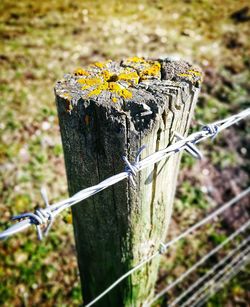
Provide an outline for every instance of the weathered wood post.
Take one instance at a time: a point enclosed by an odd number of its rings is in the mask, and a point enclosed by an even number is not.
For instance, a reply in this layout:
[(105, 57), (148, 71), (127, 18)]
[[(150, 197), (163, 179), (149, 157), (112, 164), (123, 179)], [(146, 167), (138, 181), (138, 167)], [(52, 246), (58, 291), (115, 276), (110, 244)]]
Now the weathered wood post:
[[(133, 161), (138, 149), (145, 144), (147, 148), (143, 151), (142, 158), (169, 145), (175, 130), (183, 135), (187, 134), (200, 86), (200, 70), (183, 61), (159, 60), (149, 60), (135, 57), (118, 62), (95, 63), (86, 69), (77, 69), (73, 75), (65, 75), (64, 79), (56, 84), (55, 91), (65, 159), (69, 191), (71, 195), (84, 188), (94, 185), (107, 178), (124, 170), (123, 156), (127, 156), (129, 161)], [(165, 240), (171, 215), (180, 158), (177, 154), (137, 174), (137, 184), (135, 189), (128, 180), (115, 185), (73, 207), (73, 222), (84, 303), (92, 300), (119, 277), (158, 249), (160, 242)], [(103, 298), (95, 306), (140, 306), (152, 297), (157, 276), (159, 256), (124, 281)]]

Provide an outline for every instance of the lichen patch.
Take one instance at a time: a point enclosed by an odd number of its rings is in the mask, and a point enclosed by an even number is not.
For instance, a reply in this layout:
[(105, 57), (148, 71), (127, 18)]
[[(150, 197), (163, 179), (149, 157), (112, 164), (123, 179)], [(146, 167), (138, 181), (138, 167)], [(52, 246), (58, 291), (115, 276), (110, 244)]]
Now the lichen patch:
[(140, 82), (154, 78), (160, 79), (161, 78), (160, 74), (161, 66), (158, 61), (146, 60), (144, 58), (134, 57), (125, 60), (120, 63), (109, 60), (104, 62), (96, 62), (85, 68), (77, 68), (72, 75), (66, 75), (64, 80), (59, 84), (64, 94), (66, 91), (67, 101), (72, 97), (69, 105), (77, 103), (79, 97), (85, 99), (94, 98), (100, 95), (104, 92), (109, 92), (111, 95), (111, 101), (115, 103), (121, 99), (125, 100), (133, 98), (132, 88), (137, 86)]
[(198, 82), (199, 84), (202, 80), (202, 75), (200, 71), (192, 69), (188, 70), (184, 73), (177, 74), (177, 76), (182, 78), (190, 80), (193, 83)]
[(84, 93), (87, 98), (100, 95), (104, 91), (108, 91), (112, 94), (124, 99), (132, 99), (132, 92), (129, 88), (137, 85), (140, 81), (148, 79), (153, 77), (160, 78), (160, 63), (156, 61), (146, 60), (142, 58), (134, 57), (135, 58), (130, 58), (124, 61), (122, 66), (117, 67), (115, 63), (111, 61), (101, 62), (97, 62), (91, 65), (86, 69), (77, 69), (75, 72), (75, 76), (80, 78), (77, 78), (77, 82), (82, 85), (81, 90), (85, 91), (89, 90), (86, 94)]
[(77, 104), (80, 98), (87, 100), (93, 100), (99, 103), (103, 102), (103, 97), (109, 97), (110, 103), (120, 103), (132, 99), (137, 88), (146, 85), (141, 83), (147, 83), (147, 86), (152, 83), (160, 82), (166, 80), (177, 82), (181, 81), (190, 82), (199, 86), (201, 79), (201, 71), (197, 68), (184, 61), (179, 62), (166, 60), (149, 60), (139, 57), (131, 57), (119, 62), (109, 60), (102, 62), (96, 62), (85, 68), (77, 68), (74, 73), (65, 75), (63, 80), (57, 83), (56, 89), (60, 91), (61, 95), (68, 101), (70, 112), (73, 105)]
[(135, 69), (141, 81), (149, 79), (161, 79), (161, 65), (158, 61), (150, 60), (146, 60), (143, 58), (135, 57), (125, 59), (122, 63), (123, 66), (127, 66), (132, 68)]

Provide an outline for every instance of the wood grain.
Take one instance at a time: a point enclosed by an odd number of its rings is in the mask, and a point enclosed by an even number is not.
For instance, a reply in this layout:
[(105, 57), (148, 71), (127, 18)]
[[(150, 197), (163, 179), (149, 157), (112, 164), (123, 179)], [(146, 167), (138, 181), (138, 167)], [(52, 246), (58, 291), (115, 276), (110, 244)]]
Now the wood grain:
[[(165, 60), (149, 60), (151, 66), (158, 62), (161, 70), (143, 77), (144, 62), (134, 61), (109, 62), (104, 68), (110, 72), (110, 78), (103, 81), (103, 89), (99, 90), (100, 82), (90, 88), (81, 87), (92, 82), (84, 80), (79, 83), (79, 79), (98, 78), (103, 67), (89, 67), (87, 78), (78, 72), (73, 75), (68, 75), (56, 84), (55, 92), (70, 196), (82, 189), (93, 185), (113, 175), (123, 171), (125, 166), (121, 156), (126, 155), (130, 161), (134, 161), (138, 149), (145, 144), (147, 148), (143, 151), (142, 158), (169, 145), (172, 139), (172, 133), (176, 131), (183, 135), (187, 134), (200, 86), (200, 70), (186, 62)], [(137, 184), (134, 189), (129, 181), (123, 181), (72, 207), (74, 229), (82, 287), (83, 297), (85, 304), (90, 301), (123, 274), (157, 250), (161, 241), (165, 241), (171, 217), (180, 159), (180, 155), (176, 154), (168, 159), (151, 166), (137, 175)], [(152, 299), (160, 259), (157, 258), (120, 284), (101, 300), (96, 306), (142, 306), (143, 302)], [(127, 73), (136, 72), (139, 77), (135, 82), (131, 81), (125, 89), (133, 94), (123, 93), (113, 85), (105, 83), (112, 82), (122, 84), (119, 79), (125, 68)]]

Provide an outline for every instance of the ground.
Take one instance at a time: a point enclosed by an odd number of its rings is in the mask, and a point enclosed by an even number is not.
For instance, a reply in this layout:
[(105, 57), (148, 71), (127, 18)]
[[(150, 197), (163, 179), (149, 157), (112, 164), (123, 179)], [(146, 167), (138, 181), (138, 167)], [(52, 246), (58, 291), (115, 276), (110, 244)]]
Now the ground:
[[(203, 69), (205, 76), (202, 89), (191, 130), (202, 124), (236, 113), (248, 106), (249, 82), (249, 14), (246, 1), (218, 0), (180, 1), (27, 1), (2, 0), (0, 4), (0, 61), (1, 65), (0, 80), (1, 93), (0, 106), (0, 191), (0, 230), (11, 224), (10, 216), (33, 209), (42, 203), (39, 191), (44, 184), (47, 188), (50, 201), (54, 202), (67, 196), (67, 189), (62, 151), (53, 91), (54, 83), (66, 73), (90, 63), (132, 56), (142, 56), (154, 58), (168, 56), (181, 57), (197, 64)], [(78, 306), (81, 302), (80, 290), (70, 214), (67, 213), (55, 223), (47, 239), (40, 244), (33, 229), (0, 243), (0, 306), (28, 306), (38, 304), (42, 306)], [(194, 223), (208, 212), (237, 194), (249, 185), (249, 137), (250, 125), (246, 121), (226, 131), (215, 140), (200, 146), (205, 158), (200, 162), (184, 154), (179, 179), (173, 219), (168, 239)], [(246, 207), (249, 203), (246, 199), (241, 202), (240, 210), (230, 210), (215, 224), (209, 225), (193, 236), (191, 241), (182, 242), (165, 257), (162, 262), (157, 290), (162, 288), (240, 225), (249, 217)], [(246, 306), (249, 299), (249, 268), (209, 301), (208, 306)], [(176, 295), (200, 274), (196, 273), (189, 280), (185, 280), (169, 297)], [(157, 303), (164, 305), (164, 298)]]

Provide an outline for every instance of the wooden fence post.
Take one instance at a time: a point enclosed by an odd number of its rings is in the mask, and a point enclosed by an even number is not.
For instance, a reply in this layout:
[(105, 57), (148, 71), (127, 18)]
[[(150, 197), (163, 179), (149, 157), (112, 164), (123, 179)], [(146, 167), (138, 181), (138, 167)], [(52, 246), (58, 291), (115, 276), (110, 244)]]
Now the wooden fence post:
[[(169, 145), (175, 130), (182, 135), (187, 134), (200, 86), (200, 70), (184, 61), (160, 60), (148, 60), (135, 57), (118, 62), (95, 63), (84, 69), (77, 69), (73, 75), (65, 75), (63, 80), (57, 82), (55, 90), (70, 196), (83, 188), (92, 186), (113, 175), (123, 171), (125, 166), (121, 156), (127, 156), (129, 161), (134, 161), (138, 149), (145, 144), (147, 148), (143, 151), (142, 158)], [(149, 167), (138, 174), (136, 187), (132, 187), (130, 180), (125, 180), (72, 207), (75, 237), (84, 303), (88, 303), (92, 300), (119, 277), (158, 249), (160, 242), (164, 242), (170, 220), (180, 158), (178, 154)], [(160, 257), (157, 257), (121, 283), (98, 302), (95, 306), (141, 306), (153, 296)]]

